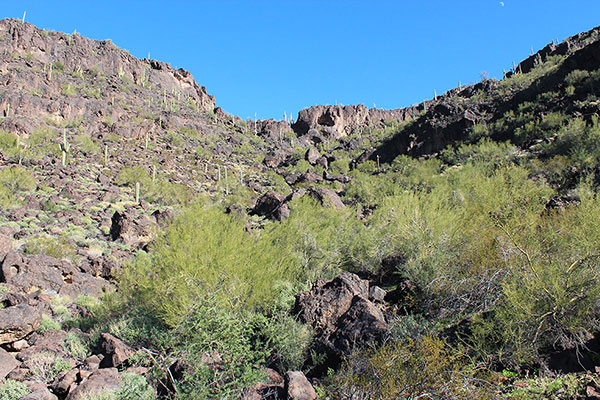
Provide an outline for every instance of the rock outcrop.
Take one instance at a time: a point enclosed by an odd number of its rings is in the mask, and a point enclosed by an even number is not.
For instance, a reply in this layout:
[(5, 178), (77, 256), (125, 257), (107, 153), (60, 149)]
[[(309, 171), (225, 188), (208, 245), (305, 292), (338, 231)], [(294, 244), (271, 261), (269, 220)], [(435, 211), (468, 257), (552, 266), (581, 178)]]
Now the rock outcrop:
[(369, 300), (369, 282), (351, 273), (344, 273), (330, 281), (318, 280), (314, 285), (311, 290), (297, 295), (294, 310), (301, 320), (313, 327), (315, 336), (315, 349), (318, 353), (326, 355), (327, 359), (324, 365), (318, 366), (318, 372), (329, 367), (335, 367), (357, 347), (371, 346), (381, 342), (389, 329), (384, 316), (380, 309)]
[(295, 133), (300, 136), (309, 134), (312, 129), (328, 138), (338, 139), (359, 131), (366, 126), (374, 126), (379, 127), (388, 121), (403, 121), (415, 117), (419, 112), (419, 107), (410, 107), (401, 109), (385, 110), (374, 108), (370, 109), (363, 105), (352, 105), (348, 106), (336, 105), (318, 105), (299, 111), (297, 121), (291, 126)]

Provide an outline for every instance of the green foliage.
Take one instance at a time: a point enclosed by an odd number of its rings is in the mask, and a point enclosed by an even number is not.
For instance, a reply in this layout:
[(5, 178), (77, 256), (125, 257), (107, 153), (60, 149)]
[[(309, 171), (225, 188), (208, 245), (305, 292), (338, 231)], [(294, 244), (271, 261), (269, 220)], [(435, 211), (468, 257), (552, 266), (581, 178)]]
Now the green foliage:
[(43, 313), (40, 325), (37, 330), (37, 332), (42, 333), (43, 333), (49, 330), (60, 330), (61, 326), (58, 322), (54, 321), (51, 317)]
[(0, 150), (6, 158), (7, 157), (10, 161), (14, 162), (19, 160), (22, 151), (22, 147), (18, 146), (18, 139), (16, 135), (7, 131), (0, 130)]
[(452, 348), (435, 336), (426, 336), (417, 340), (410, 339), (390, 342), (376, 350), (364, 353), (356, 353), (350, 358), (336, 375), (329, 379), (327, 388), (333, 398), (366, 398), (370, 399), (425, 398), (466, 398), (489, 399), (495, 398), (494, 386), (486, 380), (488, 373), (480, 366), (471, 364), (467, 354), (459, 348)]
[(154, 391), (143, 376), (133, 373), (124, 373), (122, 376), (122, 381), (120, 387), (114, 395), (115, 400), (154, 400), (156, 397)]
[(51, 64), (51, 66), (53, 71), (58, 72), (63, 72), (65, 68), (64, 64), (58, 61), (57, 61)]
[(68, 97), (73, 97), (77, 95), (78, 93), (77, 87), (70, 84), (64, 84), (60, 87), (62, 87), (62, 94)]
[(577, 85), (588, 78), (589, 78), (590, 75), (588, 71), (582, 70), (572, 70), (565, 78), (565, 82), (569, 85)]
[(134, 297), (171, 326), (177, 325), (204, 295), (209, 294), (222, 306), (232, 309), (267, 306), (276, 296), (272, 288), (272, 283), (284, 279), (293, 279), (296, 272), (286, 262), (286, 254), (270, 246), (268, 238), (261, 235), (252, 236), (244, 230), (243, 222), (224, 214), (218, 207), (199, 204), (193, 206), (172, 224), (165, 236), (157, 241), (151, 255), (141, 254), (125, 268), (121, 277), (122, 289), (125, 295)]
[(91, 139), (89, 135), (84, 134), (80, 134), (75, 137), (75, 148), (80, 151), (85, 153), (88, 155), (96, 155), (100, 153), (101, 148), (100, 144)]
[(34, 177), (24, 168), (18, 166), (4, 167), (0, 171), (0, 184), (13, 193), (26, 192), (35, 189), (37, 183)]
[(32, 237), (26, 243), (24, 251), (25, 254), (44, 254), (55, 258), (68, 260), (75, 263), (78, 259), (76, 251), (76, 246), (68, 242), (65, 238), (41, 235)]
[(85, 338), (79, 334), (74, 332), (69, 332), (65, 338), (63, 342), (63, 346), (68, 353), (76, 360), (83, 361), (90, 353), (89, 344)]
[(505, 396), (506, 399), (513, 400), (545, 399), (562, 399), (567, 400), (580, 399), (584, 399), (588, 398), (585, 390), (587, 383), (593, 378), (584, 376), (580, 377), (573, 375), (567, 375), (554, 378), (549, 377), (534, 379), (529, 379), (522, 381), (520, 387), (513, 387)]
[(70, 370), (72, 368), (69, 362), (65, 360), (54, 352), (44, 351), (33, 355), (29, 361), (31, 373), (39, 380), (47, 384), (51, 382), (62, 372)]
[(106, 391), (100, 394), (84, 396), (82, 400), (154, 400), (156, 397), (154, 390), (143, 376), (133, 373), (125, 373), (121, 375), (121, 382), (118, 389), (115, 391)]
[(22, 397), (27, 395), (31, 392), (24, 383), (10, 379), (7, 379), (0, 387), (0, 400), (17, 400)]
[(19, 166), (11, 166), (0, 169), (0, 204), (4, 207), (11, 207), (19, 204), (21, 196), (26, 193), (35, 189), (37, 183), (34, 177), (26, 169)]
[(116, 179), (116, 184), (131, 187), (132, 189), (136, 187), (136, 183), (140, 182), (140, 187), (141, 197), (147, 201), (152, 203), (156, 203), (168, 205), (181, 204), (185, 204), (191, 199), (191, 193), (189, 188), (183, 184), (172, 182), (163, 177), (153, 180), (148, 171), (144, 168), (138, 166), (131, 168), (123, 168)]
[(33, 132), (29, 137), (27, 141), (27, 147), (23, 152), (23, 157), (24, 161), (33, 160), (39, 160), (45, 157), (57, 157), (60, 152), (57, 145), (57, 139), (59, 136), (56, 131), (48, 127), (41, 128)]
[(538, 226), (527, 232), (506, 230), (506, 260), (509, 273), (503, 284), (503, 299), (496, 311), (496, 317), (491, 321), (480, 321), (486, 334), (482, 338), (500, 335), (501, 354), (514, 361), (523, 362), (535, 361), (541, 350), (558, 344), (564, 347), (581, 347), (586, 332), (592, 332), (597, 328), (595, 311), (600, 304), (600, 289), (596, 283), (600, 277), (597, 264), (600, 253), (600, 233), (593, 221), (600, 216), (600, 200), (588, 195), (582, 198), (581, 205), (567, 212), (549, 215), (541, 220)]

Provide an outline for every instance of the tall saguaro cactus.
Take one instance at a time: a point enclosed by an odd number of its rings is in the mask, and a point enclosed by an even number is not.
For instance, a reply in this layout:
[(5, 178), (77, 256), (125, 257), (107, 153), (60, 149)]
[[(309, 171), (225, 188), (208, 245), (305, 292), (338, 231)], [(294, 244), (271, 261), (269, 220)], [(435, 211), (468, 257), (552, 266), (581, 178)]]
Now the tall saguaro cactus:
[(63, 143), (59, 145), (62, 157), (61, 159), (62, 163), (62, 166), (65, 167), (66, 165), (67, 153), (71, 152), (70, 151), (71, 146), (68, 142), (67, 139), (66, 132), (67, 131), (63, 130)]

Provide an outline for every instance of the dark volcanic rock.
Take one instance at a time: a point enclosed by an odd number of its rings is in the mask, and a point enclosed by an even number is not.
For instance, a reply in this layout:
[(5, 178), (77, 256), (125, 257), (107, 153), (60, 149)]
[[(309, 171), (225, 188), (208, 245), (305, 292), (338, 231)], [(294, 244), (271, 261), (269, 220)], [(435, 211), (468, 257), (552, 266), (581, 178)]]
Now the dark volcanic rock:
[(329, 188), (323, 187), (317, 187), (309, 189), (309, 194), (316, 199), (323, 205), (330, 206), (336, 209), (341, 209), (345, 207), (345, 206), (341, 199), (335, 191)]
[(288, 399), (293, 400), (315, 400), (317, 397), (316, 393), (313, 387), (305, 376), (301, 371), (290, 371), (286, 373), (285, 380), (285, 388), (287, 393)]
[(156, 222), (152, 221), (149, 217), (143, 214), (139, 216), (132, 207), (122, 212), (116, 211), (113, 215), (111, 221), (110, 235), (113, 241), (120, 241), (135, 248), (142, 248), (154, 239), (156, 232)]
[(248, 212), (252, 215), (264, 216), (270, 219), (280, 221), (288, 217), (290, 213), (289, 206), (285, 203), (286, 197), (273, 191), (268, 191), (259, 198), (258, 198), (254, 207)]
[(121, 381), (119, 374), (116, 368), (106, 368), (97, 370), (91, 375), (80, 383), (74, 390), (70, 391), (65, 400), (81, 400), (115, 391), (119, 389)]
[(26, 304), (18, 304), (18, 305), (2, 309), (0, 309), (0, 344), (12, 343), (26, 336), (37, 329), (40, 325), (41, 321), (41, 313), (35, 308)]
[(110, 334), (106, 333), (100, 334), (99, 347), (100, 352), (104, 357), (100, 365), (101, 368), (114, 367), (119, 367), (129, 360), (129, 359), (134, 353), (133, 349), (128, 346), (124, 342)]
[(7, 375), (13, 370), (19, 366), (20, 364), (13, 355), (9, 353), (4, 349), (0, 348), (0, 382), (2, 382)]
[[(287, 122), (283, 121), (276, 121), (272, 119), (267, 120), (256, 120), (256, 134), (260, 136), (266, 137), (273, 142), (277, 141), (281, 139), (283, 134), (291, 131), (291, 127)], [(254, 121), (250, 121), (248, 124), (250, 129), (254, 129)]]
[(315, 334), (315, 349), (318, 353), (326, 355), (327, 362), (312, 372), (319, 374), (325, 372), (328, 367), (337, 367), (342, 360), (351, 353), (355, 347), (370, 346), (381, 342), (389, 329), (381, 311), (369, 299), (369, 285), (368, 281), (360, 279), (356, 274), (345, 273), (330, 281), (318, 280), (311, 290), (297, 295), (294, 311), (302, 320), (313, 327)]

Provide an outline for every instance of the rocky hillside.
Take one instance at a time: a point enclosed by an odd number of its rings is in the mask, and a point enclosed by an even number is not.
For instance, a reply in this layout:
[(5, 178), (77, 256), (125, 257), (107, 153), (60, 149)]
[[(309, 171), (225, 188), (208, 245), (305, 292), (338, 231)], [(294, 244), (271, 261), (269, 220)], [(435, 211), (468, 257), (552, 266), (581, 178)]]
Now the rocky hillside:
[(362, 106), (318, 105), (300, 111), (294, 121), (244, 120), (224, 112), (189, 72), (155, 60), (139, 60), (110, 42), (43, 30), (18, 20), (1, 20), (0, 33), (0, 399), (185, 399), (446, 398), (600, 398), (597, 356), (600, 295), (597, 288), (600, 234), (595, 223), (600, 216), (599, 181), (600, 28), (551, 44), (515, 66), (501, 81), (491, 80), (460, 87), (415, 106), (389, 111)]

